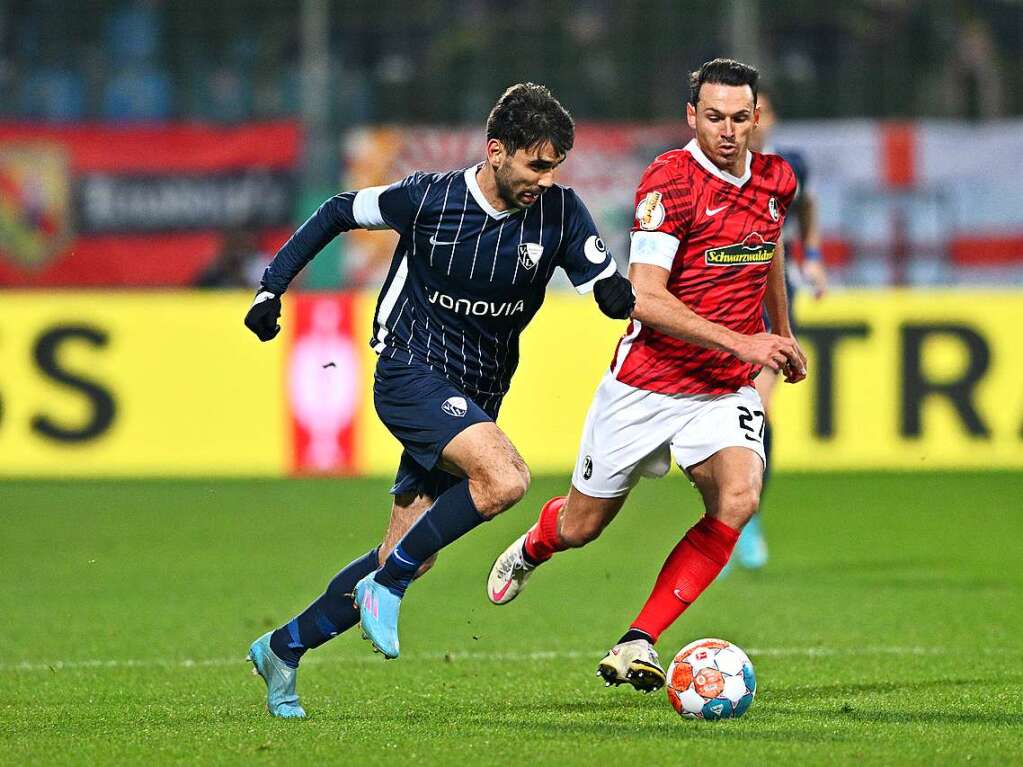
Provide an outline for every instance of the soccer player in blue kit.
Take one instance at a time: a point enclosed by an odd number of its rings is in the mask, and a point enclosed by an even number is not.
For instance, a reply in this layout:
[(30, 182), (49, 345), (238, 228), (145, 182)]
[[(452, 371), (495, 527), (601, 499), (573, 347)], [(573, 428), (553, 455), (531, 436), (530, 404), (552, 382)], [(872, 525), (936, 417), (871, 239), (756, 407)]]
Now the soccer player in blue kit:
[(404, 448), (394, 485), (391, 521), (382, 543), (340, 570), (320, 597), (294, 619), (251, 643), (248, 657), (267, 685), (267, 711), (285, 719), (305, 717), (296, 692), (296, 674), (302, 654), (359, 623), (376, 650), (393, 659), (399, 655), (397, 624), (400, 602), (412, 580), (430, 567), (440, 549), (515, 504), (525, 494), (530, 478), (525, 462), (495, 421), (518, 362), (518, 337), (539, 308), (555, 268), (560, 266), (580, 293), (593, 292), (600, 310), (612, 319), (628, 318), (636, 302), (630, 282), (620, 274), (584, 205), (572, 190), (554, 183), (555, 173), (574, 143), (574, 121), (546, 87), (528, 83), (511, 86), (499, 99), (487, 119), (485, 160), (476, 166), (445, 173), (416, 172), (395, 184), (342, 193), (325, 202), (284, 245), (267, 268), (244, 323), (264, 342), (279, 333), (280, 297), (302, 267), (338, 234), (355, 228), (395, 230), (401, 235), (377, 303), (371, 345), (379, 356), (374, 377), (374, 402), (379, 417)]

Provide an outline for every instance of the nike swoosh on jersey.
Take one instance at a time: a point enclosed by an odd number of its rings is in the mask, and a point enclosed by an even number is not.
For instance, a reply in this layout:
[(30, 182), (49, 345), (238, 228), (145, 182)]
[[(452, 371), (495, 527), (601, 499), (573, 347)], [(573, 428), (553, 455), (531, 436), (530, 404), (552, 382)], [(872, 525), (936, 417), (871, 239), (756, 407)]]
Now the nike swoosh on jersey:
[(728, 204), (712, 209), (705, 206), (705, 214), (708, 216), (713, 216), (729, 207), (729, 205)]
[(429, 239), (430, 244), (434, 246), (453, 246), (459, 244), (459, 241), (442, 241), (436, 240), (435, 236), (431, 235)]

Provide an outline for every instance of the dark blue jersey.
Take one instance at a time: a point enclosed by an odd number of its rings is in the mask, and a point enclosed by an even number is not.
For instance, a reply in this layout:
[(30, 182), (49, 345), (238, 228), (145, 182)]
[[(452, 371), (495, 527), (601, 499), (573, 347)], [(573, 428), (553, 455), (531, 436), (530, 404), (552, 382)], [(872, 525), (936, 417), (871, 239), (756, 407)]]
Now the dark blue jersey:
[[(797, 191), (793, 206), (800, 206), (802, 197), (809, 191), (809, 166), (803, 154), (798, 150), (786, 148), (779, 148), (771, 151), (785, 159), (793, 170), (797, 180)], [(803, 237), (800, 222), (800, 217), (796, 215), (790, 215), (786, 217), (783, 233), (786, 243), (801, 242)]]
[(798, 183), (797, 196), (799, 192), (808, 187), (810, 173), (809, 172), (809, 166), (805, 157), (801, 151), (795, 149), (785, 148), (779, 148), (772, 151), (787, 161), (793, 170)]
[(617, 269), (584, 205), (570, 188), (553, 185), (530, 208), (496, 211), (485, 198), (476, 180), (476, 166), (447, 173), (415, 173), (395, 184), (342, 194), (328, 200), (287, 242), (264, 273), (263, 287), (281, 294), (301, 268), (338, 233), (355, 228), (395, 230), (401, 235), (376, 306), (371, 346), (380, 355), (428, 364), (485, 407), (492, 407), (505, 395), (518, 362), (518, 337), (540, 307), (555, 268), (561, 267), (580, 293), (588, 292), (596, 281), (611, 275)]

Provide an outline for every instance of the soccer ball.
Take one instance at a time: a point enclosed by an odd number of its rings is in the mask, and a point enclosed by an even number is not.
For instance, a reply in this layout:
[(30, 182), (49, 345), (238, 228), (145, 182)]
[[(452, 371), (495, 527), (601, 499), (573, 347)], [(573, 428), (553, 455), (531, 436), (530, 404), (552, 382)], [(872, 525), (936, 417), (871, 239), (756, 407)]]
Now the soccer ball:
[(669, 666), (666, 690), (669, 701), (682, 717), (710, 720), (736, 718), (743, 715), (752, 703), (757, 688), (753, 666), (746, 654), (739, 647), (721, 639), (708, 638), (692, 642), (677, 653)]

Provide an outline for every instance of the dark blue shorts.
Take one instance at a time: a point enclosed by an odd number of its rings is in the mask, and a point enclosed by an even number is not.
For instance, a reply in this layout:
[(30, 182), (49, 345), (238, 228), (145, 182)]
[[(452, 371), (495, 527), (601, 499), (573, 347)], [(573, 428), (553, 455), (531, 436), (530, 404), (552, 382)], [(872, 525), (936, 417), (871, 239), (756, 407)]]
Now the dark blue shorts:
[(395, 360), (382, 355), (378, 360), (374, 378), (374, 404), (380, 420), (404, 447), (399, 467), (391, 493), (395, 495), (418, 491), (434, 498), (462, 479), (437, 467), (442, 451), (455, 436), (468, 427), (477, 423), (494, 421), (497, 413), (487, 413), (461, 389), (427, 365), (416, 361)]

